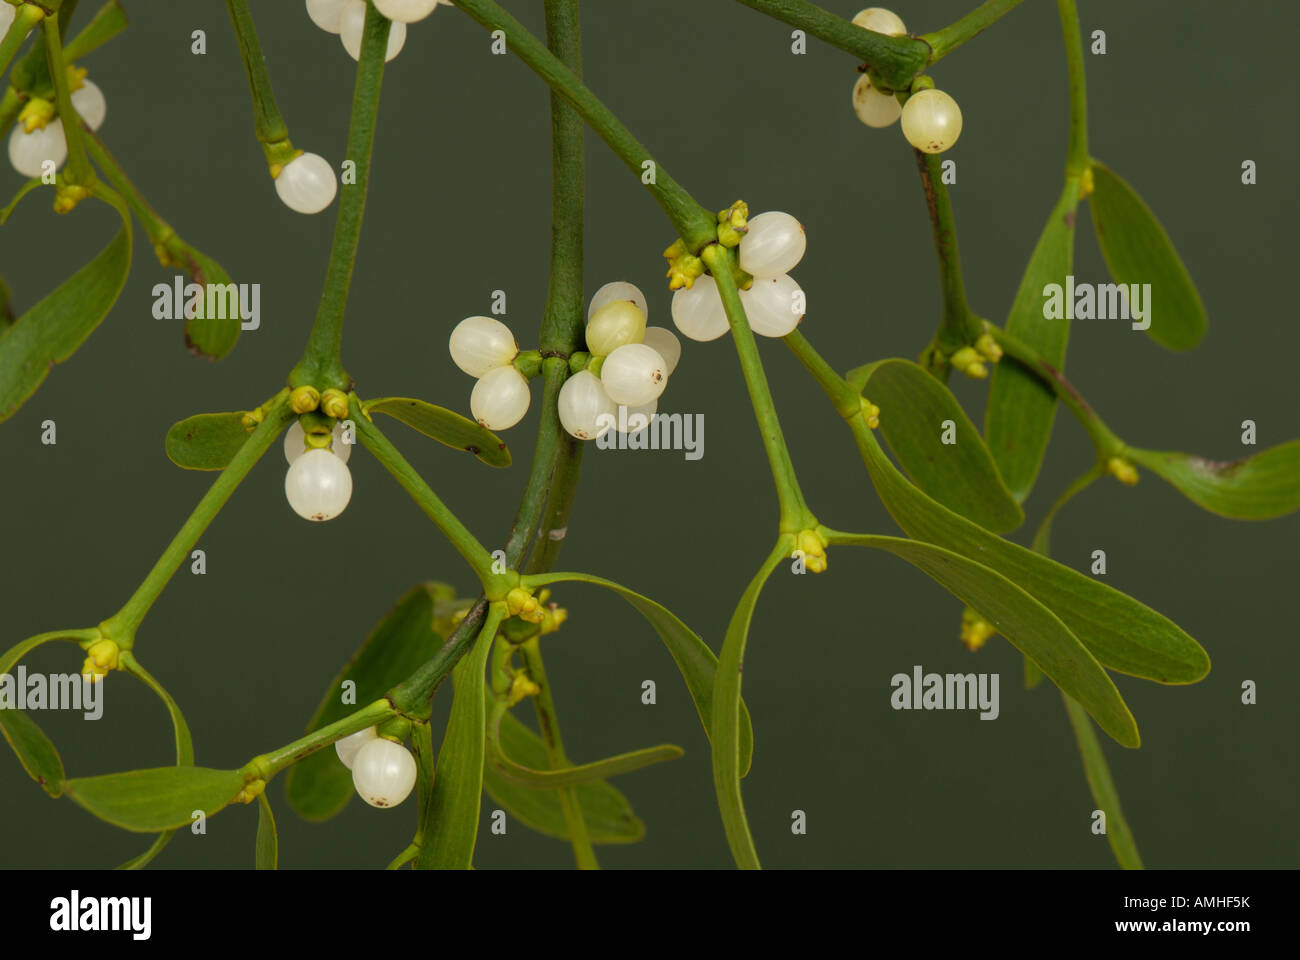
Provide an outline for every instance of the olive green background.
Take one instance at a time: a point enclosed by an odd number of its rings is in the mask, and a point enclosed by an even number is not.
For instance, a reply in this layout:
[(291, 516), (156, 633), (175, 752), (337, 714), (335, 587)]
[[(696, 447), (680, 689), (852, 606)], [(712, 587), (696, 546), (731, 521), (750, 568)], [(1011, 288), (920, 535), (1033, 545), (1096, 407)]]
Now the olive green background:
[[(140, 235), (128, 286), (106, 322), (0, 431), (0, 647), (49, 628), (94, 625), (123, 603), (213, 478), (176, 469), (162, 452), (166, 427), (193, 412), (250, 408), (277, 389), (302, 348), (324, 274), (335, 210), (305, 218), (279, 204), (254, 137), (247, 86), (221, 2), (127, 2), (132, 28), (87, 62), (110, 102), (103, 137), (158, 211), (241, 281), (261, 283), (263, 324), (218, 365), (187, 355), (178, 323), (152, 319), (151, 285), (171, 280)], [(757, 748), (744, 796), (759, 850), (767, 866), (1112, 867), (1106, 840), (1089, 833), (1092, 804), (1058, 694), (1021, 689), (1021, 656), (1000, 638), (974, 656), (957, 642), (961, 605), (917, 571), (881, 553), (837, 549), (824, 576), (775, 575), (759, 607), (744, 671)], [(1168, 354), (1121, 321), (1076, 321), (1068, 368), (1079, 387), (1126, 441), (1229, 459), (1241, 456), (1240, 421), (1257, 421), (1260, 448), (1300, 436), (1297, 398), (1295, 37), (1300, 8), (1280, 0), (1238, 5), (1229, 19), (1211, 0), (1082, 1), (1083, 31), (1106, 30), (1108, 53), (1087, 58), (1092, 151), (1137, 187), (1170, 230), (1212, 317), (1209, 339), (1189, 355)], [(586, 0), (586, 80), (687, 188), (714, 209), (738, 199), (799, 216), (811, 240), (795, 275), (810, 297), (804, 331), (841, 369), (886, 355), (916, 356), (938, 319), (936, 271), (922, 193), (900, 129), (867, 130), (849, 109), (856, 61), (815, 39), (795, 57), (788, 27), (726, 0)], [(1204, 644), (1215, 664), (1207, 681), (1184, 689), (1116, 677), (1141, 726), (1142, 750), (1105, 747), (1141, 851), (1150, 867), (1297, 865), (1297, 516), (1255, 525), (1208, 516), (1148, 473), (1134, 490), (1100, 482), (1057, 520), (1054, 555), (1081, 570), (1103, 548), (1110, 582), (1170, 616)], [(366, 221), (350, 299), (344, 359), (363, 396), (414, 395), (467, 412), (471, 381), (449, 362), (447, 333), (502, 288), (520, 345), (533, 344), (547, 285), (550, 144), (546, 88), (515, 58), (490, 55), (488, 36), (462, 12), (445, 8), (411, 30), (386, 75)], [(278, 445), (252, 473), (202, 539), (207, 576), (181, 569), (138, 634), (137, 654), (187, 710), (201, 765), (231, 768), (298, 735), (340, 665), (402, 592), (426, 577), (474, 587), (464, 564), (394, 482), (364, 451), (353, 457), (354, 498), (341, 519), (309, 525), (286, 506)], [(589, 450), (561, 565), (612, 577), (667, 604), (717, 648), (730, 611), (775, 534), (775, 500), (734, 352), (726, 339), (687, 347), (660, 409), (705, 414), (705, 456)], [(545, 647), (569, 754), (581, 761), (665, 741), (684, 745), (686, 757), (618, 780), (649, 828), (642, 844), (599, 850), (607, 867), (729, 866), (713, 793), (707, 742), (670, 657), (631, 607), (591, 586), (558, 591), (572, 619)], [(1067, 120), (1065, 71), (1055, 4), (1031, 0), (932, 70), (965, 114), (953, 192), (971, 304), (1000, 321), (1061, 182)], [(894, 533), (840, 419), (779, 342), (761, 349), (796, 466), (813, 510), (835, 527)], [(293, 0), (252, 2), (278, 99), (296, 146), (342, 161), (354, 64)], [(670, 322), (661, 251), (674, 236), (652, 199), (594, 135), (588, 137), (587, 296), (606, 280), (629, 279), (648, 292), (652, 324)], [(40, 792), (7, 750), (0, 757), (0, 866), (113, 866), (148, 845)], [(42, 714), (73, 776), (170, 763), (171, 735), (162, 705), (132, 679), (112, 677), (102, 721)], [(0, 269), (23, 310), (88, 259), (113, 231), (112, 212), (89, 204), (61, 219), (37, 193), (0, 232)], [(527, 474), (537, 409), (508, 434), (516, 465), (497, 472), (392, 423), (389, 435), (484, 543), (503, 540)], [(336, 821), (308, 826), (288, 810), (279, 782), (270, 786), (285, 867), (383, 866), (411, 837), (415, 806), (376, 811), (354, 800)], [(1000, 673), (1002, 714), (891, 711), (889, 677), (912, 669)], [(250, 867), (256, 808), (236, 808), (210, 819), (206, 837), (178, 834), (158, 865)], [(506, 837), (490, 836), (483, 819), (478, 866), (567, 866), (568, 848), (512, 822)], [(1091, 458), (1084, 433), (1062, 414), (1021, 542), (1051, 499)], [(952, 22), (975, 0), (898, 0), (894, 8), (918, 34)], [(1080, 221), (1077, 277), (1095, 283), (1106, 276), (1086, 213)], [(75, 650), (50, 645), (28, 659), (29, 670), (74, 671)], [(954, 384), (979, 423), (986, 385)], [(510, 11), (540, 31), (540, 0), (515, 0)], [(1240, 184), (1242, 160), (1258, 162), (1258, 186)], [(1258, 706), (1239, 703), (1246, 679), (1259, 683)], [(57, 421), (57, 446), (39, 443), (44, 419)], [(794, 809), (807, 811), (808, 835), (790, 834)], [(657, 681), (658, 705), (640, 703), (643, 680)], [(194, 29), (207, 31), (207, 55), (190, 54)], [(826, 0), (827, 8), (850, 17), (860, 3)]]

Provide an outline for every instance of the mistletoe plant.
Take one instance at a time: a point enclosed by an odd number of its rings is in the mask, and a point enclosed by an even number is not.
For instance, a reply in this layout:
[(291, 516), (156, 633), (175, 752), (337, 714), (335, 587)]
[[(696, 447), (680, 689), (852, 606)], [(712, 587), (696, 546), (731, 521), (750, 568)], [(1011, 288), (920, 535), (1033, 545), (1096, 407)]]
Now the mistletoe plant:
[[(936, 87), (926, 71), (1018, 5), (1019, 0), (989, 0), (946, 28), (915, 36), (894, 13), (873, 7), (846, 21), (802, 0), (739, 0), (845, 51), (858, 63), (852, 107), (869, 127), (899, 125), (915, 156), (933, 229), (944, 309), (920, 362), (884, 357), (841, 374), (819, 354), (800, 326), (804, 294), (790, 274), (806, 251), (804, 228), (789, 213), (700, 204), (582, 82), (578, 0), (545, 0), (546, 43), (491, 0), (455, 3), (550, 86), (553, 160), (551, 278), (537, 344), (521, 351), (513, 333), (495, 318), (471, 317), (449, 329), (453, 361), (476, 379), (469, 418), (416, 398), (362, 396), (342, 362), (344, 310), (362, 225), (384, 65), (404, 47), (408, 27), (433, 13), (438, 0), (306, 0), (307, 13), (357, 60), (346, 157), (354, 175), (340, 186), (326, 161), (293, 146), (276, 102), (246, 0), (226, 0), (251, 89), (256, 131), (281, 200), (303, 214), (339, 204), (325, 284), (302, 357), (267, 399), (249, 409), (189, 416), (168, 431), (165, 450), (180, 467), (221, 472), (136, 590), (117, 612), (93, 627), (52, 630), (19, 642), (0, 657), (2, 675), (42, 643), (74, 643), (84, 651), (83, 673), (98, 682), (115, 670), (137, 677), (164, 701), (175, 729), (175, 766), (68, 778), (56, 748), (27, 714), (6, 702), (0, 725), (25, 768), (52, 797), (65, 796), (110, 824), (156, 837), (127, 867), (146, 865), (197, 810), (210, 817), (233, 802), (259, 803), (255, 864), (275, 867), (278, 843), (265, 785), (284, 771), (288, 802), (309, 821), (337, 814), (355, 789), (371, 806), (390, 807), (417, 791), (414, 837), (391, 866), (470, 867), (483, 790), (526, 825), (571, 842), (578, 866), (596, 866), (595, 845), (636, 840), (644, 829), (608, 778), (681, 755), (677, 746), (658, 746), (575, 765), (564, 749), (541, 648), (567, 617), (549, 591), (569, 582), (591, 583), (621, 595), (659, 634), (680, 671), (709, 741), (721, 820), (737, 865), (759, 866), (741, 796), (755, 741), (740, 689), (750, 623), (766, 580), (785, 562), (824, 571), (830, 547), (875, 547), (918, 567), (967, 605), (961, 636), (973, 650), (998, 633), (1022, 651), (1029, 686), (1047, 676), (1059, 689), (1118, 863), (1141, 866), (1093, 725), (1124, 747), (1139, 747), (1138, 726), (1107, 671), (1167, 684), (1196, 683), (1210, 671), (1207, 652), (1175, 623), (1131, 597), (1048, 558), (1050, 523), (1069, 499), (1107, 474), (1131, 485), (1145, 467), (1211, 513), (1242, 519), (1270, 519), (1300, 508), (1300, 441), (1229, 463), (1132, 446), (1118, 437), (1062, 373), (1069, 324), (1044, 308), (1044, 290), (1070, 276), (1078, 205), (1087, 200), (1108, 268), (1117, 284), (1148, 284), (1160, 293), (1145, 332), (1170, 350), (1194, 347), (1208, 326), (1199, 296), (1164, 230), (1131, 187), (1088, 153), (1082, 42), (1074, 0), (1058, 0), (1070, 86), (1070, 134), (1062, 185), (1003, 325), (984, 319), (967, 301), (941, 154), (958, 140), (963, 120), (956, 99)], [(237, 770), (200, 767), (182, 710), (143, 665), (135, 642), (151, 606), (236, 487), (283, 432), (288, 503), (307, 520), (328, 520), (346, 508), (352, 488), (347, 459), (356, 440), (377, 459), (461, 555), (480, 584), (475, 599), (432, 581), (403, 594), (327, 691), (304, 736), (258, 754)], [(664, 605), (591, 573), (554, 572), (587, 439), (653, 428), (658, 398), (678, 363), (682, 344), (670, 330), (648, 326), (645, 294), (620, 280), (605, 285), (583, 309), (584, 125), (595, 131), (661, 205), (675, 235), (665, 251), (675, 327), (691, 341), (731, 335), (775, 484), (778, 515), (772, 546), (735, 607), (717, 653)], [(116, 209), (122, 227), (100, 255), (16, 319), (6, 304), (0, 336), (0, 419), (13, 413), (109, 313), (129, 271), (134, 217), (164, 265), (184, 268), (199, 288), (186, 313), (186, 342), (195, 353), (220, 359), (236, 345), (240, 311), (202, 309), (214, 287), (234, 301), (239, 295), (218, 263), (180, 239), (143, 198), (96, 131), (107, 103), (76, 64), (127, 24), (116, 0), (68, 38), (75, 0), (0, 3), (0, 72), (10, 71), (0, 110), (14, 168), (30, 177), (11, 205), (52, 185), (55, 210), (66, 214), (92, 198)], [(805, 498), (770, 393), (754, 334), (783, 339), (842, 418), (880, 498), (907, 536), (846, 531), (823, 523)], [(497, 434), (526, 415), (533, 378), (542, 380), (538, 442), (518, 510), (504, 544), (492, 550), (463, 523), (390, 441), (375, 415), (383, 414), (497, 468), (512, 458)], [(1001, 536), (1018, 527), (1048, 443), (1058, 402), (1083, 425), (1097, 457), (1041, 519), (1029, 550)], [(952, 370), (991, 381), (984, 431), (971, 422), (945, 384)], [(453, 703), (436, 752), (430, 703), (450, 675)], [(531, 699), (540, 736), (511, 711)]]

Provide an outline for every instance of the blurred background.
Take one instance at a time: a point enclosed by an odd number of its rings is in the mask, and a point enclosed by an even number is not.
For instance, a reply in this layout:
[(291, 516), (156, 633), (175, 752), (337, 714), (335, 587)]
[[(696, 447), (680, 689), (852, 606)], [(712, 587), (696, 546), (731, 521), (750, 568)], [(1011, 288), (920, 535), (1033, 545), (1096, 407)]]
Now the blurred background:
[[(322, 283), (336, 210), (305, 218), (279, 203), (254, 136), (248, 87), (222, 2), (126, 2), (131, 28), (85, 62), (110, 103), (102, 137), (159, 213), (241, 282), (261, 284), (262, 325), (216, 365), (186, 353), (180, 323), (153, 319), (151, 286), (171, 280), (138, 230), (133, 273), (109, 318), (0, 431), (0, 648), (50, 628), (92, 626), (118, 609), (214, 478), (172, 466), (162, 448), (168, 425), (192, 413), (250, 408), (278, 389), (302, 349)], [(759, 607), (744, 666), (757, 747), (744, 798), (763, 863), (776, 867), (1111, 867), (1110, 848), (1089, 830), (1093, 805), (1055, 688), (1021, 689), (1021, 656), (1000, 637), (974, 655), (958, 643), (961, 604), (917, 571), (882, 553), (839, 549), (823, 576), (774, 576)], [(1300, 436), (1294, 270), (1297, 255), (1293, 46), (1300, 6), (1279, 2), (1239, 5), (1235, 31), (1212, 0), (1083, 0), (1083, 32), (1106, 31), (1107, 54), (1087, 57), (1092, 153), (1134, 184), (1165, 224), (1204, 297), (1212, 328), (1199, 350), (1175, 356), (1119, 321), (1076, 321), (1067, 372), (1118, 434), (1135, 445), (1239, 458), (1241, 420), (1256, 420), (1260, 449)], [(790, 211), (805, 223), (810, 247), (795, 275), (810, 299), (804, 332), (841, 369), (886, 356), (916, 357), (938, 320), (936, 269), (921, 185), (900, 129), (868, 130), (850, 109), (856, 61), (815, 39), (792, 56), (790, 28), (727, 0), (585, 0), (585, 80), (704, 205)], [(1179, 689), (1116, 676), (1143, 732), (1141, 751), (1105, 746), (1139, 848), (1149, 867), (1295, 867), (1299, 858), (1295, 677), (1299, 516), (1257, 525), (1214, 518), (1147, 473), (1133, 490), (1105, 480), (1077, 499), (1054, 525), (1054, 556), (1084, 571), (1094, 548), (1108, 552), (1107, 581), (1173, 618), (1207, 648), (1215, 666), (1204, 683)], [(372, 180), (345, 335), (345, 362), (363, 396), (412, 395), (468, 413), (471, 382), (447, 357), (448, 331), (503, 289), (520, 345), (533, 346), (547, 287), (550, 153), (547, 88), (515, 58), (490, 55), (488, 34), (461, 12), (445, 7), (415, 26), (385, 74)], [(474, 591), (474, 577), (394, 481), (363, 451), (351, 461), (355, 490), (348, 512), (328, 525), (303, 522), (286, 505), (277, 444), (202, 537), (207, 575), (180, 570), (139, 632), (136, 653), (186, 710), (201, 766), (232, 767), (298, 736), (337, 670), (402, 593), (424, 578)], [(687, 347), (660, 410), (705, 415), (705, 456), (589, 449), (561, 566), (609, 576), (668, 605), (717, 649), (731, 609), (774, 538), (776, 502), (734, 351), (727, 339)], [(687, 756), (616, 780), (649, 828), (641, 844), (598, 849), (607, 867), (729, 867), (706, 741), (676, 668), (650, 628), (615, 596), (579, 584), (556, 591), (571, 620), (544, 644), (567, 749), (576, 762), (669, 741)], [(965, 114), (953, 194), (970, 303), (1000, 322), (1061, 183), (1067, 135), (1066, 76), (1055, 4), (1031, 0), (932, 70)], [(838, 417), (782, 344), (764, 340), (761, 352), (808, 501), (826, 524), (896, 534)], [(355, 64), (294, 0), (251, 2), (277, 97), (295, 145), (342, 162)], [(646, 290), (652, 323), (671, 324), (661, 251), (674, 235), (652, 198), (593, 134), (588, 136), (586, 294), (615, 279)], [(8, 750), (0, 752), (0, 866), (115, 866), (149, 844), (41, 793)], [(171, 763), (171, 733), (163, 707), (141, 684), (112, 676), (100, 722), (52, 712), (39, 717), (74, 777)], [(38, 193), (0, 230), (0, 266), (20, 313), (89, 259), (115, 230), (109, 208), (88, 204), (61, 218)], [(485, 544), (502, 542), (527, 476), (537, 409), (507, 434), (515, 466), (496, 471), (392, 423), (388, 435)], [(355, 799), (335, 821), (309, 826), (294, 815), (272, 783), (284, 867), (381, 867), (411, 839), (416, 805), (377, 811)], [(890, 710), (890, 678), (912, 668), (1001, 674), (1001, 716)], [(162, 867), (251, 867), (256, 808), (238, 807), (210, 819), (206, 837), (180, 832), (156, 863)], [(1046, 506), (1092, 457), (1086, 435), (1063, 413), (1018, 541), (1026, 542)], [(569, 847), (515, 824), (493, 837), (483, 819), (476, 861), (480, 867), (551, 867), (571, 864)], [(952, 23), (976, 0), (896, 0), (893, 7), (917, 34)], [(1106, 272), (1086, 214), (1078, 232), (1077, 278), (1099, 283)], [(60, 644), (27, 658), (28, 670), (75, 672), (82, 658)], [(987, 385), (956, 378), (953, 387), (979, 424)], [(541, 0), (504, 4), (533, 30), (543, 30)], [(863, 0), (825, 0), (826, 8), (849, 18)], [(57, 446), (40, 444), (42, 420), (57, 421)], [(1258, 682), (1258, 705), (1240, 704), (1242, 681)], [(1258, 163), (1258, 186), (1241, 185), (1244, 159)], [(793, 810), (807, 812), (807, 836), (790, 834)], [(645, 679), (657, 681), (658, 704), (640, 703)], [(202, 29), (208, 53), (191, 54), (191, 31)], [(449, 688), (434, 703), (439, 725), (450, 704)], [(6, 165), (0, 193), (22, 182)]]

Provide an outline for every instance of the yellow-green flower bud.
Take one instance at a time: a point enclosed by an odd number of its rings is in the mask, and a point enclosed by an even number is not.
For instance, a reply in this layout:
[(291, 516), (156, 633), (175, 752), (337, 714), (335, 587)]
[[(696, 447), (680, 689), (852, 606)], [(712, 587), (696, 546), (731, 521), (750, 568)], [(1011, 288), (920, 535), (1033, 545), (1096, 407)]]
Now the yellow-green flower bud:
[(290, 407), (296, 413), (301, 414), (316, 410), (320, 404), (321, 394), (312, 386), (305, 385), (295, 388), (290, 395)]
[(982, 355), (991, 362), (995, 363), (999, 362), (1003, 355), (1003, 350), (992, 335), (986, 333), (979, 337), (975, 344), (975, 349)]
[(1139, 480), (1139, 475), (1135, 467), (1128, 461), (1119, 457), (1111, 457), (1107, 463), (1107, 469), (1117, 480), (1126, 485), (1132, 486), (1137, 484)]
[(997, 633), (996, 627), (980, 614), (968, 606), (963, 612), (961, 628), (961, 642), (972, 652), (976, 651), (983, 647), (986, 641)]
[(87, 657), (83, 664), (82, 675), (87, 676), (93, 681), (97, 681), (110, 671), (118, 668), (120, 649), (116, 642), (110, 639), (103, 639), (96, 642), (86, 649)]
[(341, 390), (331, 388), (322, 392), (320, 400), (320, 409), (324, 414), (337, 420), (342, 420), (347, 418), (349, 410), (348, 396)]
[(528, 696), (535, 696), (541, 692), (541, 688), (523, 673), (519, 673), (514, 676), (507, 694), (507, 705), (512, 707), (520, 702)]
[(742, 200), (738, 200), (727, 209), (719, 212), (718, 217), (719, 224), (717, 234), (720, 243), (726, 247), (737, 247), (747, 230), (748, 215), (749, 211), (747, 203)]
[(44, 129), (55, 116), (55, 104), (48, 100), (38, 97), (31, 97), (19, 113), (17, 121), (23, 128), (25, 133), (30, 133), (37, 129)]
[(816, 530), (806, 529), (799, 532), (796, 543), (797, 550), (802, 552), (805, 568), (811, 572), (818, 573), (825, 571), (827, 567), (827, 559), (825, 550), (826, 542)]
[(267, 782), (263, 779), (255, 779), (246, 784), (236, 797), (234, 801), (249, 804), (264, 792)]
[(861, 414), (865, 419), (867, 424), (870, 429), (877, 429), (879, 425), (880, 408), (872, 403), (864, 397), (860, 397), (860, 404)]
[(515, 587), (508, 592), (505, 599), (507, 606), (508, 613), (513, 616), (518, 616), (523, 620), (532, 623), (541, 623), (543, 618), (540, 606), (536, 598), (528, 591), (521, 587)]

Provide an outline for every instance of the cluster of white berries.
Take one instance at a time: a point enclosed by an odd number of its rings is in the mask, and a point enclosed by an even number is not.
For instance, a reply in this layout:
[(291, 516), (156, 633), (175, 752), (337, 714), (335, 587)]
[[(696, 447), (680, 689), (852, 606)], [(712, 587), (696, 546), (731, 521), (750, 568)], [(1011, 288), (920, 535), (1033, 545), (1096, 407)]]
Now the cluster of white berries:
[(400, 743), (378, 735), (377, 728), (372, 726), (335, 742), (336, 752), (345, 766), (352, 770), (354, 786), (364, 801), (374, 807), (387, 808), (397, 806), (409, 795), (415, 784), (417, 776), (417, 765), (409, 750)]
[(588, 367), (566, 380), (558, 396), (558, 413), (562, 425), (569, 434), (581, 440), (597, 439), (613, 428), (630, 435), (648, 427), (656, 413), (658, 401), (681, 356), (681, 343), (671, 331), (661, 327), (647, 327), (648, 305), (643, 292), (633, 284), (617, 280), (601, 287), (590, 300), (585, 337), (590, 358)]
[[(806, 298), (801, 288), (788, 274), (801, 260), (806, 250), (806, 234), (801, 223), (788, 213), (772, 211), (760, 214), (749, 220), (739, 244), (739, 267), (754, 278), (752, 286), (739, 294), (751, 328), (756, 335), (777, 338), (787, 336), (801, 321), (806, 310)], [(728, 333), (729, 325), (716, 283), (710, 275), (704, 275), (695, 279), (691, 285), (678, 289), (671, 304), (674, 324), (688, 338), (699, 341), (710, 341)]]
[[(894, 94), (876, 89), (864, 73), (855, 83), (852, 96), (854, 110), (861, 122), (876, 129), (886, 127), (901, 119), (904, 136), (913, 147), (926, 153), (942, 153), (955, 144), (962, 130), (962, 115), (956, 101), (948, 94), (936, 89), (923, 89), (910, 96), (905, 105), (900, 106)], [(857, 26), (889, 36), (906, 36), (907, 31), (903, 21), (890, 10), (872, 7), (860, 11), (851, 21)]]
[(326, 521), (339, 515), (347, 508), (352, 492), (352, 478), (346, 465), (351, 453), (351, 445), (344, 440), (341, 423), (335, 425), (328, 448), (308, 448), (306, 434), (299, 422), (295, 422), (287, 431), (284, 442), (284, 453), (289, 466), (285, 479), (285, 492), (289, 504), (299, 516), (312, 521)]
[(512, 363), (520, 351), (511, 330), (501, 321), (485, 316), (472, 316), (461, 321), (453, 330), (449, 339), (449, 351), (453, 361), (462, 371), (478, 379), (470, 398), (471, 412), (477, 422), (489, 430), (504, 430), (516, 425), (528, 411), (531, 397), (528, 380)]
[[(306, 0), (307, 12), (314, 23), (324, 31), (339, 35), (343, 47), (354, 60), (359, 59), (366, 12), (366, 0)], [(405, 44), (407, 24), (421, 20), (432, 14), (439, 4), (454, 5), (448, 0), (372, 0), (377, 11), (392, 22), (389, 32), (385, 60), (390, 62), (401, 50)]]
[[(33, 113), (27, 120), (21, 115), (10, 136), (8, 150), (10, 162), (17, 172), (28, 178), (42, 176), (47, 160), (56, 171), (66, 161), (68, 150), (62, 117), (43, 117)], [(106, 97), (97, 85), (83, 77), (79, 86), (71, 92), (70, 98), (73, 108), (92, 131), (97, 131), (105, 120), (107, 109)], [(5, 12), (15, 9), (0, 1), (0, 37), (6, 31)]]

